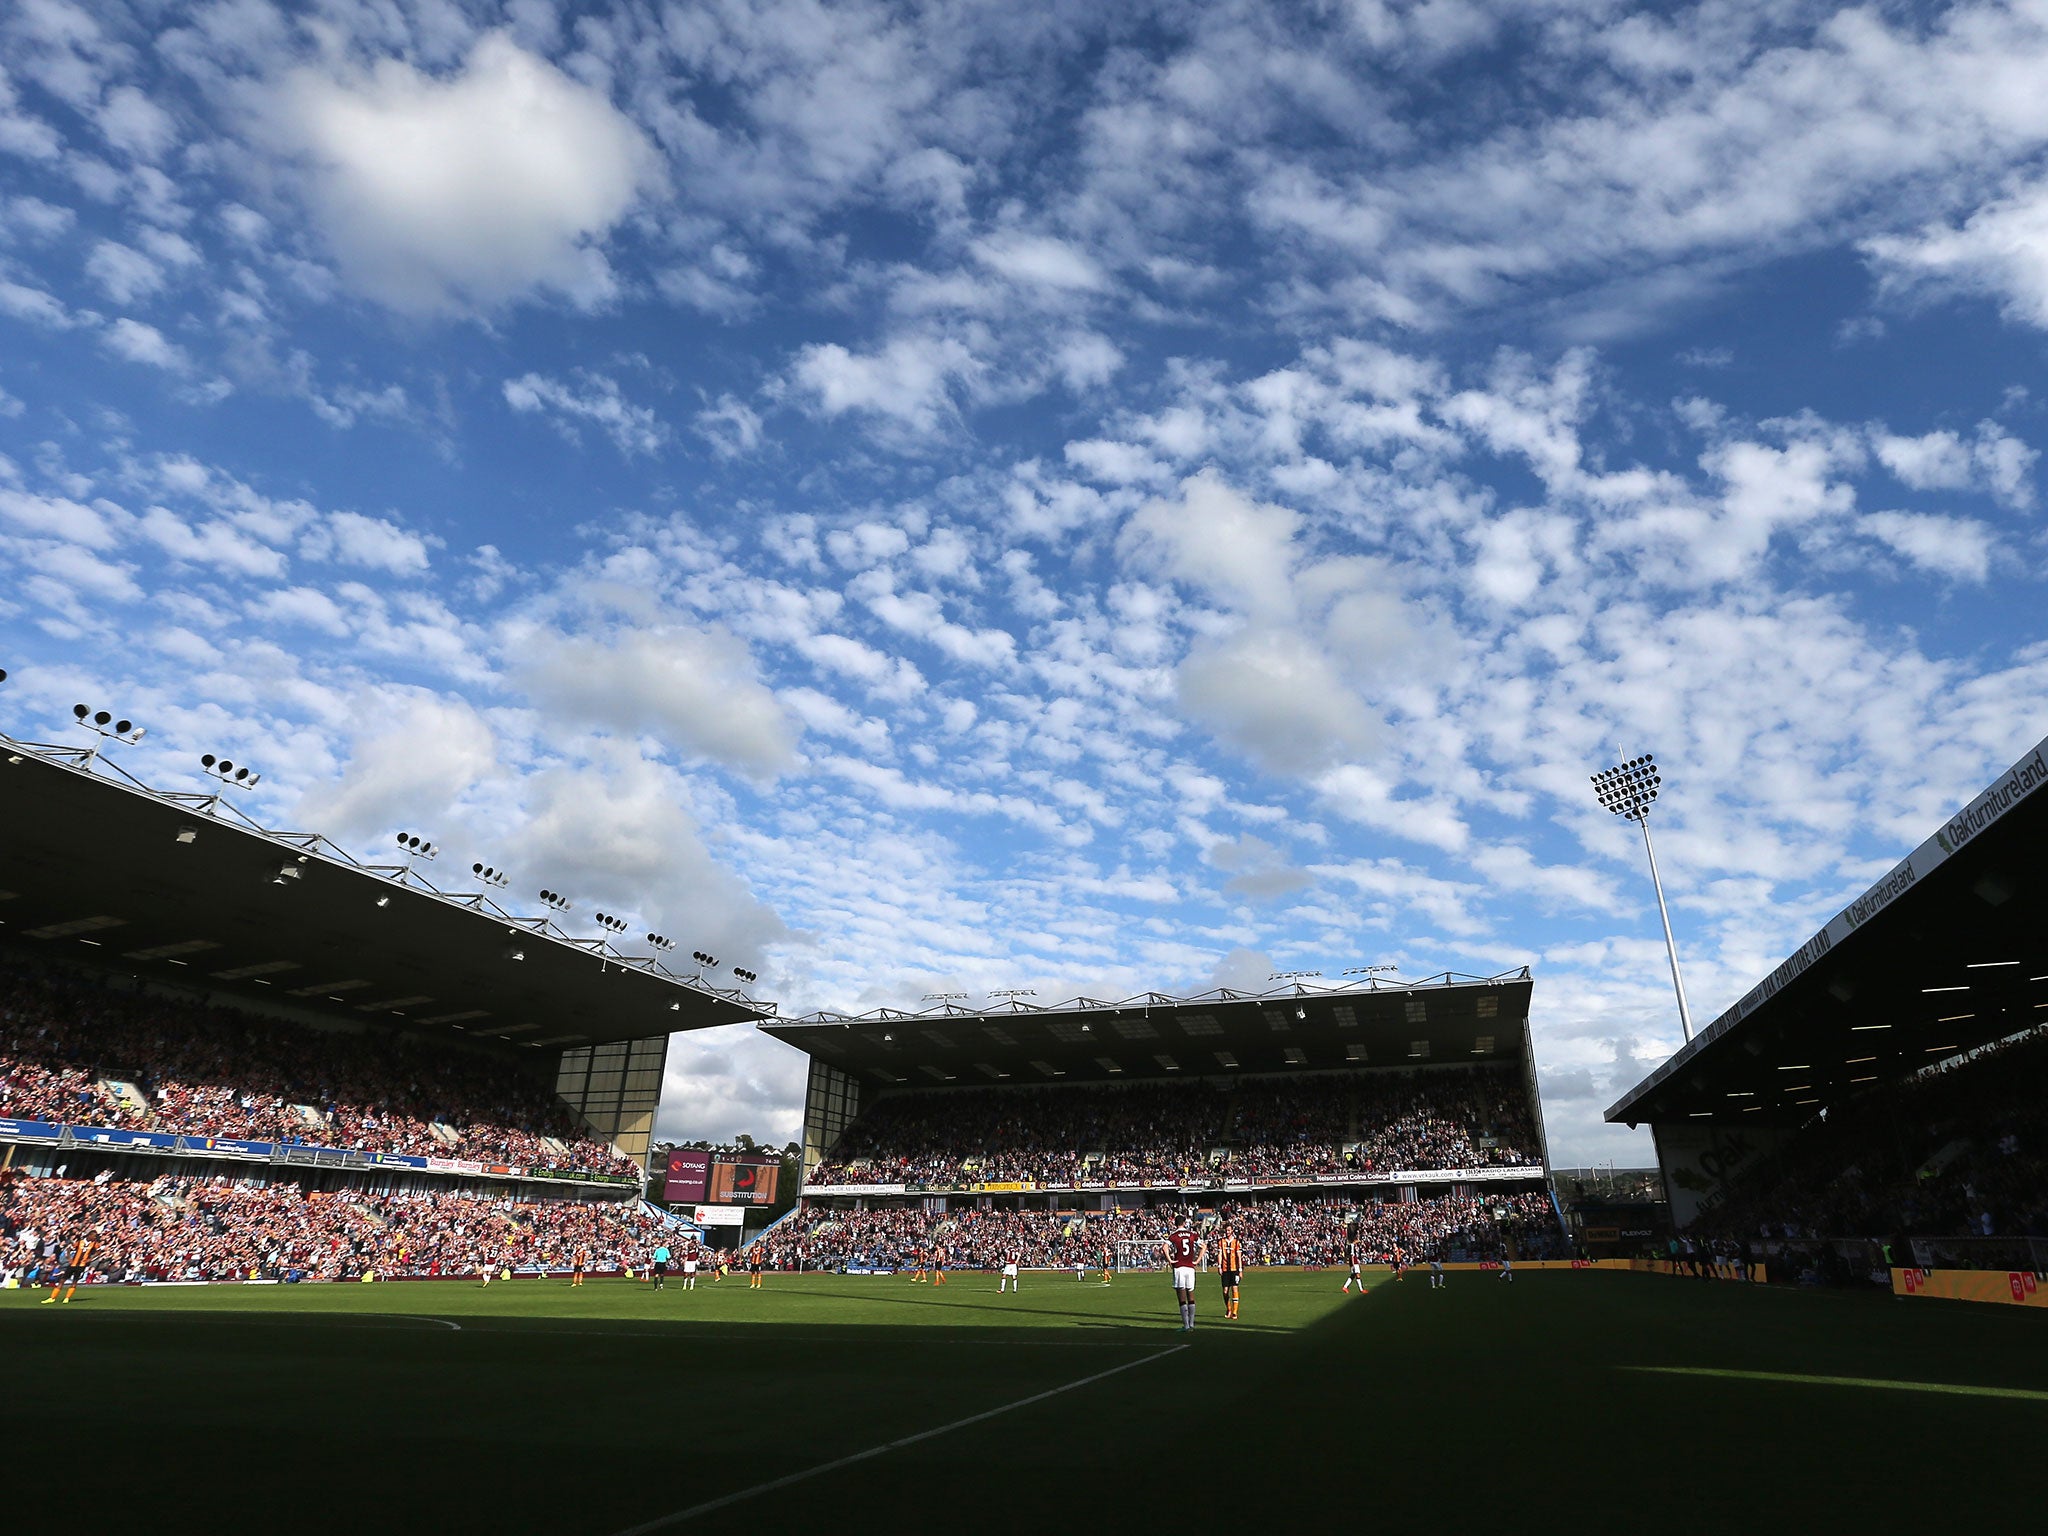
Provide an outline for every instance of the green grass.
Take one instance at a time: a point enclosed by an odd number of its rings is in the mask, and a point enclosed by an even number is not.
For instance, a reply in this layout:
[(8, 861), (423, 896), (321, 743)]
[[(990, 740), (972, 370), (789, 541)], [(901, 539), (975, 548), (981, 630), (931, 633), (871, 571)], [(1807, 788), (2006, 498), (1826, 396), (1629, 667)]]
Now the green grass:
[(1204, 1529), (1223, 1519), (1250, 1533), (1339, 1518), (1347, 1530), (1426, 1522), (1428, 1530), (1637, 1522), (1690, 1531), (1722, 1518), (1749, 1530), (2033, 1520), (2040, 1506), (2032, 1470), (2048, 1437), (2048, 1316), (2012, 1309), (1741, 1287), (1618, 1273), (1455, 1274), (1441, 1294), (1416, 1275), (1359, 1299), (1338, 1295), (1338, 1274), (1251, 1274), (1242, 1323), (1223, 1323), (1212, 1279), (1204, 1278), (1201, 1328), (1183, 1339), (1163, 1276), (1124, 1276), (1113, 1287), (1031, 1275), (1017, 1298), (970, 1274), (940, 1290), (891, 1277), (773, 1277), (761, 1293), (738, 1279), (657, 1293), (634, 1282), (350, 1285), (91, 1291), (66, 1308), (0, 1292), (7, 1486), (14, 1507), (155, 1532), (615, 1532), (1050, 1391), (1041, 1401), (878, 1453), (665, 1529), (1058, 1531), (1143, 1521), (1172, 1503)]

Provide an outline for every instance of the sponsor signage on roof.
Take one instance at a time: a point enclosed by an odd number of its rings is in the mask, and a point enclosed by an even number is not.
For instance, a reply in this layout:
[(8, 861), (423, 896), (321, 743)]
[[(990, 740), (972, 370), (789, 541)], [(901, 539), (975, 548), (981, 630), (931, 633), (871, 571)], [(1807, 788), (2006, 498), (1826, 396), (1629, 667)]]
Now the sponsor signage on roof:
[(2048, 783), (2048, 740), (2044, 740), (1840, 913), (1610, 1110), (1612, 1115), (1634, 1101), (1783, 990), (1838, 945), (1907, 893), (1967, 844)]

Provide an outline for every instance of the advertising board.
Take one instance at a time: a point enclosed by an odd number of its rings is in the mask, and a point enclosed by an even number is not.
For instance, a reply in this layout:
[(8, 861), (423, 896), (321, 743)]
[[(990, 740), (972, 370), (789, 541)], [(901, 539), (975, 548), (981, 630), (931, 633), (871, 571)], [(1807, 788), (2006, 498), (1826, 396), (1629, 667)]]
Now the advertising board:
[(742, 1227), (747, 1213), (744, 1206), (713, 1206), (700, 1204), (692, 1208), (692, 1218), (698, 1225), (706, 1227)]
[(710, 1204), (769, 1205), (776, 1202), (780, 1168), (779, 1159), (738, 1154), (717, 1154), (711, 1163), (709, 1187), (706, 1198)]
[(702, 1202), (706, 1197), (712, 1153), (701, 1149), (675, 1148), (668, 1151), (664, 1179), (664, 1202), (673, 1204)]

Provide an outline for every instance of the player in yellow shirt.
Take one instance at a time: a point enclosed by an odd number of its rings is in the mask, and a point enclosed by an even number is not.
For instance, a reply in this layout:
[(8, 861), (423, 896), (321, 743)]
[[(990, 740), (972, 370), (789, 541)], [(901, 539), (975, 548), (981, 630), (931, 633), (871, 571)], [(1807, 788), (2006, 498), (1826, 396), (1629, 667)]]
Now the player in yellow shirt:
[(1239, 1298), (1243, 1261), (1240, 1241), (1231, 1229), (1226, 1226), (1218, 1243), (1216, 1261), (1224, 1299), (1224, 1315), (1227, 1320), (1236, 1320), (1239, 1315)]
[(73, 1241), (64, 1268), (42, 1304), (58, 1303), (60, 1290), (65, 1291), (61, 1301), (68, 1304), (76, 1294), (79, 1281), (87, 1275), (89, 1265), (98, 1245), (90, 1234), (82, 1234)]

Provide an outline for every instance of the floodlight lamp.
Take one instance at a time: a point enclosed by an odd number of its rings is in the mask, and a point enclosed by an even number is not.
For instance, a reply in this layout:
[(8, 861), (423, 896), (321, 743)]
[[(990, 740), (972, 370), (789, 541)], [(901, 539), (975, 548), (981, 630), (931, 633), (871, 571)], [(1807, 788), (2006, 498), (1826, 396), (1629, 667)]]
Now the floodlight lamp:
[(95, 725), (104, 726), (110, 723), (113, 717), (109, 711), (101, 710), (94, 713), (92, 718)]
[(391, 898), (387, 895), (380, 895), (375, 902), (375, 906), (380, 909), (388, 908)]
[(175, 841), (180, 844), (190, 844), (196, 841), (198, 834), (196, 828), (189, 826), (181, 826), (175, 834)]

